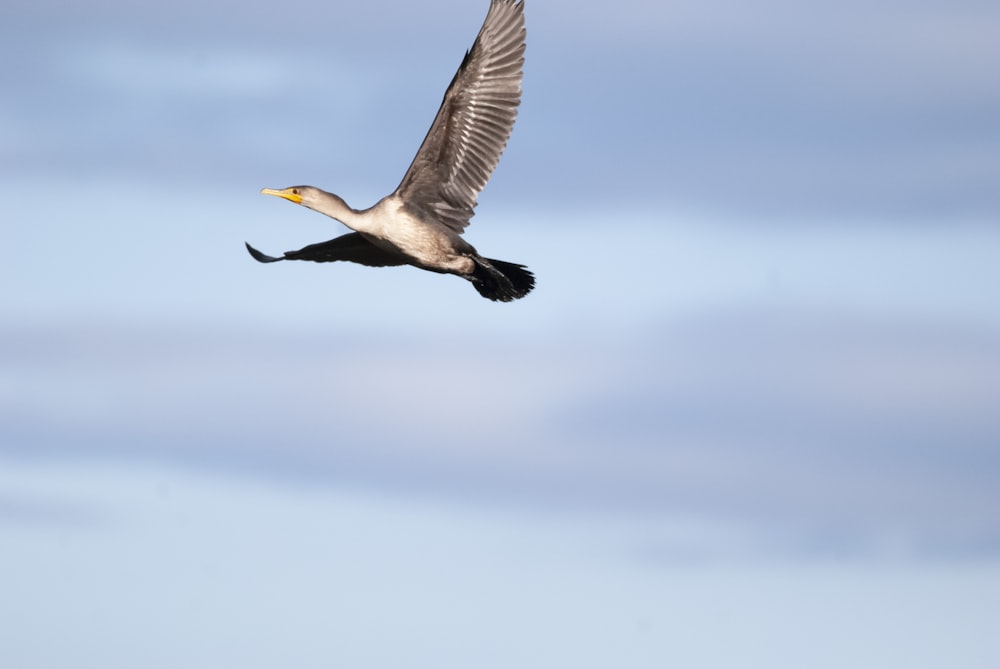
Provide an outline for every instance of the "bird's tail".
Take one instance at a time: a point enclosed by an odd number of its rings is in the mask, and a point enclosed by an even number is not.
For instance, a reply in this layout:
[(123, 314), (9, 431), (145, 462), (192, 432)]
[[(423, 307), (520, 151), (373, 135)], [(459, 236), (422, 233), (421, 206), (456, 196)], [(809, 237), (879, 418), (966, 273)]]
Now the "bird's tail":
[(535, 284), (534, 275), (522, 265), (491, 259), (476, 257), (472, 275), (470, 279), (476, 289), (482, 296), (494, 301), (508, 302), (525, 296), (532, 290)]

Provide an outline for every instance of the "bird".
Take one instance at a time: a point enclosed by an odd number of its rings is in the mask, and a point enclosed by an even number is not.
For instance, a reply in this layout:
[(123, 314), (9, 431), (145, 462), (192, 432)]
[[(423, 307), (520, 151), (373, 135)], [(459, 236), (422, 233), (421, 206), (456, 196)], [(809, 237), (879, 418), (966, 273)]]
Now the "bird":
[(274, 258), (245, 243), (250, 256), (263, 264), (292, 259), (321, 262), (347, 261), (373, 267), (409, 265), (432, 272), (456, 275), (470, 281), (481, 297), (506, 303), (526, 296), (535, 286), (534, 274), (523, 265), (484, 257), (461, 236), (474, 214), (478, 198), (497, 165), (512, 132), (521, 99), (525, 42), (524, 0), (492, 0), (484, 23), (446, 90), (435, 119), (397, 188), (370, 208), (361, 210), (350, 207), (341, 197), (312, 186), (296, 186), (280, 189), (263, 188), (261, 194), (279, 197), (331, 217), (354, 231)]

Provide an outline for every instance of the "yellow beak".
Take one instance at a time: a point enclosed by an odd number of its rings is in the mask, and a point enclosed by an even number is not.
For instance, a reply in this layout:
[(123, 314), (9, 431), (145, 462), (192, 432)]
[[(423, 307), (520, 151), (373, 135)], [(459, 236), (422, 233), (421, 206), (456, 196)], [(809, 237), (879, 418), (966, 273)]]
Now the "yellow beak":
[(297, 189), (290, 188), (279, 190), (265, 188), (260, 191), (262, 194), (275, 196), (283, 198), (297, 204), (301, 204), (302, 200), (302, 196), (295, 190)]

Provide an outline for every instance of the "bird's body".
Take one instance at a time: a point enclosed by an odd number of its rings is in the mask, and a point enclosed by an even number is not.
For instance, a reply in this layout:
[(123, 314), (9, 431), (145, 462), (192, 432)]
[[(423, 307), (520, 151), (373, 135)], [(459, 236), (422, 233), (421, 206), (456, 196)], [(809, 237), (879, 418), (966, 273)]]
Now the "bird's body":
[(433, 272), (454, 274), (469, 280), (481, 295), (492, 300), (509, 301), (525, 296), (534, 286), (534, 276), (521, 265), (484, 258), (461, 235), (472, 216), (479, 195), (493, 171), (511, 133), (520, 99), (524, 46), (523, 2), (516, 0), (491, 0), (490, 9), (478, 36), (448, 88), (434, 122), (398, 188), (367, 210), (352, 209), (338, 196), (307, 185), (278, 190), (264, 189), (262, 193), (278, 196), (330, 216), (356, 231), (276, 257), (266, 256), (247, 244), (250, 254), (261, 263), (282, 260), (349, 261), (371, 266), (410, 265)]
[(398, 195), (391, 195), (381, 200), (364, 214), (347, 225), (357, 231), (368, 241), (386, 253), (403, 255), (410, 263), (425, 269), (455, 273), (468, 273), (472, 271), (473, 261), (467, 256), (475, 251), (460, 235), (427, 218), (412, 213)]

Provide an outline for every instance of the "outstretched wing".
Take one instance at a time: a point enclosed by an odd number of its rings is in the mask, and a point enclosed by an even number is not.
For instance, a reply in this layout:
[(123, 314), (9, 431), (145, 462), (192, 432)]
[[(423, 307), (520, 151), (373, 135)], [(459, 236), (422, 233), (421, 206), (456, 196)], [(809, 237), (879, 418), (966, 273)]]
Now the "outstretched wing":
[(284, 260), (304, 260), (318, 262), (348, 261), (374, 267), (394, 266), (407, 264), (403, 257), (392, 254), (373, 245), (357, 232), (346, 234), (329, 241), (313, 244), (298, 250), (285, 252), (282, 257), (268, 256), (246, 243), (247, 250), (253, 258), (262, 263), (269, 263)]
[(525, 41), (523, 2), (515, 0), (491, 0), (490, 9), (471, 50), (467, 52), (445, 95), (435, 120), (396, 192), (408, 207), (437, 220), (457, 233), (461, 233), (473, 215), (478, 197), (496, 166), (512, 131), (521, 97)]

